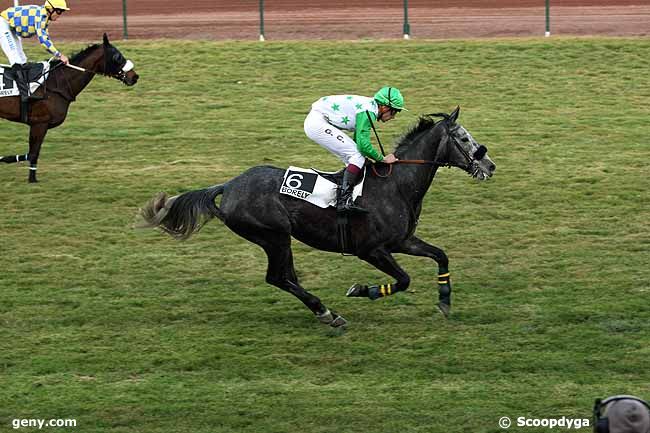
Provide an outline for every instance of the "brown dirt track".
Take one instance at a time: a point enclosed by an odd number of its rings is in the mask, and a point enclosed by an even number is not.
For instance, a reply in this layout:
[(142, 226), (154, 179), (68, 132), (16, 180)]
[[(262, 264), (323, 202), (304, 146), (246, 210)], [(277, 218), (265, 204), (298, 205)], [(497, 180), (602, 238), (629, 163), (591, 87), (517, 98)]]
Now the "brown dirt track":
[[(360, 0), (353, 2), (346, 0), (330, 0), (326, 2), (310, 2), (295, 0), (265, 0), (265, 35), (267, 40), (308, 39), (377, 39), (402, 38), (403, 0)], [(256, 40), (259, 34), (259, 21), (258, 0), (186, 0), (181, 2), (168, 0), (127, 0), (129, 39), (169, 38), (225, 40), (229, 39)], [(545, 0), (409, 0), (409, 18), (412, 38), (423, 39), (540, 36), (545, 32)], [(650, 36), (650, 0), (551, 0), (551, 35), (566, 35)], [(50, 27), (53, 40), (73, 40), (98, 41), (105, 30), (114, 40), (122, 37), (122, 2), (118, 0), (67, 0), (72, 10)], [(6, 7), (14, 3), (9, 0), (0, 0), (0, 6)], [(28, 0), (23, 0), (22, 4), (33, 3)]]

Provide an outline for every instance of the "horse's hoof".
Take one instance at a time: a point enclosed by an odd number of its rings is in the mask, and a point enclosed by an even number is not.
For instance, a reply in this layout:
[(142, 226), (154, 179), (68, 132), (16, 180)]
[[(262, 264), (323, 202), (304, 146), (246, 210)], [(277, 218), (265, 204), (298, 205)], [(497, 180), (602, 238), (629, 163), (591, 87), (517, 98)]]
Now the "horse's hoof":
[(438, 308), (445, 318), (448, 318), (449, 314), (450, 314), (451, 306), (448, 304), (441, 302), (440, 301), (437, 305)]
[(347, 321), (341, 316), (335, 313), (333, 313), (329, 310), (327, 310), (321, 314), (316, 316), (321, 323), (329, 325), (334, 328), (343, 327), (347, 325)]
[(354, 285), (350, 287), (346, 293), (347, 298), (348, 297), (363, 297), (368, 296), (363, 294), (364, 288), (367, 292), (367, 288), (365, 288), (365, 286), (358, 284), (354, 284)]
[(334, 328), (344, 327), (347, 326), (347, 320), (342, 317), (343, 316), (337, 315), (334, 320), (330, 323), (330, 326)]
[(326, 310), (323, 314), (317, 315), (318, 320), (322, 323), (325, 324), (331, 324), (335, 319), (334, 315), (329, 311), (331, 310)]

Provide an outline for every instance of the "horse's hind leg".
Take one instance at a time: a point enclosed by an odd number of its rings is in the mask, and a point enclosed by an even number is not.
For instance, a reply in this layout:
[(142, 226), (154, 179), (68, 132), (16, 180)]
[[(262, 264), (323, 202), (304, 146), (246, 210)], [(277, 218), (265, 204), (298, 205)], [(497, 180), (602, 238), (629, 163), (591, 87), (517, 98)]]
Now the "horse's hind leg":
[(10, 156), (4, 156), (0, 157), (0, 162), (8, 163), (14, 163), (26, 161), (30, 161), (30, 170), (28, 179), (31, 184), (37, 182), (36, 175), (38, 157), (40, 153), (41, 146), (48, 129), (46, 124), (38, 124), (30, 127), (29, 150), (29, 154)]
[(0, 162), (3, 162), (8, 164), (26, 161), (28, 160), (28, 154), (26, 154), (22, 155), (0, 156)]
[(318, 298), (307, 291), (299, 284), (294, 267), (291, 247), (290, 243), (291, 239), (289, 235), (274, 233), (266, 233), (261, 236), (258, 234), (255, 239), (247, 236), (247, 238), (261, 246), (266, 252), (268, 259), (268, 265), (266, 279), (268, 283), (290, 293), (302, 301), (306, 307), (310, 309), (322, 323), (328, 324), (333, 327), (338, 327), (346, 325), (347, 321), (339, 315), (329, 310)]
[(378, 249), (368, 254), (359, 257), (383, 272), (395, 278), (396, 282), (392, 284), (372, 285), (368, 286), (359, 284), (354, 285), (347, 290), (346, 296), (351, 297), (367, 297), (372, 300), (391, 295), (397, 292), (406, 290), (410, 283), (410, 276), (402, 269), (389, 252), (382, 249)]
[(36, 174), (38, 158), (40, 153), (41, 146), (48, 130), (48, 125), (44, 123), (42, 124), (35, 124), (30, 126), (29, 151), (28, 158), (30, 162), (29, 182), (33, 183), (37, 182)]
[(0, 157), (0, 162), (8, 164), (26, 161), (30, 160), (29, 159), (29, 153), (25, 154), (19, 155), (1, 156)]
[(451, 285), (450, 274), (448, 268), (448, 258), (442, 249), (429, 244), (414, 236), (412, 236), (404, 241), (394, 252), (417, 256), (422, 256), (434, 259), (437, 263), (439, 268), (438, 273), (439, 300), (438, 307), (443, 314), (448, 317), (451, 307), (451, 296), (452, 290)]

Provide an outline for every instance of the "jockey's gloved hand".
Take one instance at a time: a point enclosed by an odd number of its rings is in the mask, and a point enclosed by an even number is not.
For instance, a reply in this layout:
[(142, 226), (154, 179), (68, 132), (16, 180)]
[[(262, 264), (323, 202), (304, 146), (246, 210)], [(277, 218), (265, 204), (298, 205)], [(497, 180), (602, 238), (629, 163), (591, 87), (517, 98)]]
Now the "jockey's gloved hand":
[(391, 164), (397, 161), (398, 159), (392, 153), (387, 155), (382, 159), (381, 163), (382, 162), (387, 164)]

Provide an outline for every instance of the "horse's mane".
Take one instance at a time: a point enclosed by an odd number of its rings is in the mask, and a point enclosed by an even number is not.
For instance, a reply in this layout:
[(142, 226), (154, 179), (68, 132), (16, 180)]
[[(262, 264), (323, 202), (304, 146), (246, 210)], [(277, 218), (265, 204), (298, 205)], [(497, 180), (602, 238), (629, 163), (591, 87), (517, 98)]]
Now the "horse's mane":
[[(70, 62), (73, 64), (77, 64), (79, 60), (85, 58), (91, 50), (96, 48), (101, 44), (92, 44), (94, 45), (90, 45), (76, 53), (70, 56), (69, 57)], [(57, 59), (51, 62), (51, 67), (55, 66), (61, 63), (61, 61)]]
[(70, 61), (77, 61), (81, 59), (86, 57), (90, 51), (97, 48), (100, 44), (92, 44), (81, 50), (77, 53), (70, 56)]
[(396, 151), (407, 146), (414, 141), (414, 140), (418, 135), (427, 130), (434, 128), (437, 124), (441, 122), (436, 120), (430, 115), (424, 115), (419, 118), (417, 123), (407, 132), (403, 136), (399, 138), (397, 142)]

